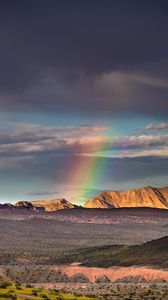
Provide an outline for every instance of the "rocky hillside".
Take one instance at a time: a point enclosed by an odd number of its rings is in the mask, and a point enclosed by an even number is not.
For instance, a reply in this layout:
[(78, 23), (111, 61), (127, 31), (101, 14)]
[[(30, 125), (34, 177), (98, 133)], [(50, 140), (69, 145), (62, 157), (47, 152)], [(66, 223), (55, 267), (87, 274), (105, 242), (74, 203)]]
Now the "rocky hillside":
[(78, 206), (69, 202), (68, 200), (64, 199), (55, 199), (51, 200), (36, 200), (31, 202), (33, 206), (38, 207), (42, 207), (46, 210), (44, 211), (54, 211), (62, 209), (66, 209), (77, 208)]
[(156, 188), (148, 186), (146, 187), (137, 189), (133, 189), (126, 191), (106, 191), (102, 192), (97, 196), (87, 201), (84, 206), (87, 208), (112, 208), (133, 207), (146, 207), (155, 208), (168, 209), (168, 187), (160, 188)]

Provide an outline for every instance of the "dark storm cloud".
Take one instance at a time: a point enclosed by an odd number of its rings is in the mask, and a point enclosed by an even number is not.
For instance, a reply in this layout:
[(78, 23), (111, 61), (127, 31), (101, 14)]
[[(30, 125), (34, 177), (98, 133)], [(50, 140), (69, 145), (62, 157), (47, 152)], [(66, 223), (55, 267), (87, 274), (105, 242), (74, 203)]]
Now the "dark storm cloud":
[[(9, 110), (13, 109), (20, 110), (46, 110), (58, 112), (63, 111), (91, 111), (108, 113), (117, 110), (123, 110), (152, 113), (164, 114), (167, 107), (168, 88), (161, 81), (166, 82), (168, 77), (165, 66), (168, 60), (168, 41), (167, 37), (168, 19), (168, 5), (166, 1), (79, 1), (75, 0), (69, 1), (38, 0), (32, 1), (15, 1), (5, 0), (0, 2), (0, 101), (1, 109)], [(115, 80), (108, 87), (102, 78), (103, 74), (111, 74), (115, 78), (116, 71), (124, 77), (117, 79), (117, 89)], [(152, 85), (148, 82), (134, 82), (133, 78), (137, 73), (155, 80)], [(127, 89), (136, 89), (136, 93), (126, 94)], [(133, 77), (128, 81), (128, 75)]]
[[(99, 158), (98, 162), (103, 168), (107, 172), (99, 172), (97, 176), (102, 186), (104, 183), (115, 182), (121, 183), (127, 181), (132, 181), (132, 183), (137, 180), (139, 180), (152, 177), (151, 178), (159, 176), (167, 176), (168, 161), (167, 158), (163, 158), (151, 156), (146, 157), (126, 158)], [(63, 155), (50, 154), (47, 156), (31, 156), (28, 160), (24, 160), (19, 162), (19, 167), (17, 168), (18, 163), (17, 158), (13, 158), (17, 161), (10, 161), (10, 165), (8, 168), (6, 165), (3, 171), (3, 176), (11, 177), (10, 176), (30, 179), (31, 177), (41, 179), (46, 179), (57, 184), (62, 184), (66, 185), (71, 179), (72, 175), (72, 165), (74, 171), (75, 169), (76, 156), (68, 155)], [(82, 179), (79, 178), (78, 184), (82, 184)], [(83, 160), (87, 162), (87, 157), (84, 157)], [(15, 164), (12, 167), (12, 163)]]
[[(106, 164), (110, 166), (111, 164), (111, 168), (106, 167), (107, 172), (106, 176), (113, 179), (113, 180), (123, 182), (121, 181), (128, 180), (138, 180), (148, 178), (148, 177), (167, 176), (167, 172), (168, 162), (167, 158), (161, 158), (153, 156), (148, 156), (146, 157), (128, 158), (114, 159), (116, 158), (108, 159), (106, 160)], [(110, 169), (115, 171), (110, 171)]]

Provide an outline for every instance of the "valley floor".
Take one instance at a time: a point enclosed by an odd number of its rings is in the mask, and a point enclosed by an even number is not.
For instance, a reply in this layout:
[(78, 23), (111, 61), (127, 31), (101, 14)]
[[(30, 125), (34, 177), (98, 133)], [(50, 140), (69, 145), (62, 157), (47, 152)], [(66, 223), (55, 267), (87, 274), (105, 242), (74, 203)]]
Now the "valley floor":
[[(0, 213), (0, 282), (8, 281), (22, 284), (21, 291), (25, 291), (25, 286), (31, 284), (39, 295), (35, 295), (23, 293), (13, 290), (19, 300), (63, 299), (82, 300), (89, 299), (128, 300), (168, 300), (168, 211), (155, 210), (154, 213), (147, 209), (139, 210), (135, 209), (127, 210), (115, 211), (105, 210), (101, 211), (93, 210), (76, 210), (59, 212), (58, 214), (22, 215)], [(14, 300), (13, 296), (7, 296), (1, 288), (0, 293), (0, 299), (8, 298)], [(105, 223), (97, 223), (97, 219)], [(77, 297), (83, 294), (83, 298)]]

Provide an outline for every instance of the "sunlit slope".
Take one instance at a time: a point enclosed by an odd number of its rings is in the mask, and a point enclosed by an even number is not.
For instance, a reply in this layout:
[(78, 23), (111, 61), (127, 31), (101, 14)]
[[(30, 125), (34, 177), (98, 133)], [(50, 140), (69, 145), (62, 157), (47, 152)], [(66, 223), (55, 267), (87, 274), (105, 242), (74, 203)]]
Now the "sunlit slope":
[(30, 202), (36, 207), (42, 207), (46, 210), (44, 211), (53, 211), (61, 209), (69, 209), (77, 207), (77, 205), (75, 205), (69, 202), (68, 200), (64, 199), (60, 198), (62, 199), (45, 200), (37, 200)]
[(146, 187), (137, 189), (133, 189), (126, 191), (106, 191), (102, 192), (97, 196), (93, 198), (88, 200), (85, 204), (86, 209), (87, 208), (107, 208), (136, 207), (146, 207), (155, 208), (168, 209), (168, 187), (160, 188), (156, 188), (148, 186)]

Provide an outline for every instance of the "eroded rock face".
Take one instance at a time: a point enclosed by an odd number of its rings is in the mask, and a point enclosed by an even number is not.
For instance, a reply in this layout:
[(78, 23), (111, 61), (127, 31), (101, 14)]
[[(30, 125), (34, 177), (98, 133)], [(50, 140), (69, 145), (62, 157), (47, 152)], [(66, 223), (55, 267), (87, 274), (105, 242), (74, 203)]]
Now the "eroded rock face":
[(88, 200), (85, 204), (86, 209), (87, 208), (107, 208), (136, 207), (144, 207), (157, 208), (168, 209), (168, 187), (160, 188), (156, 188), (148, 186), (146, 187), (137, 189), (133, 189), (126, 191), (106, 191), (102, 192), (97, 196), (93, 198)]

